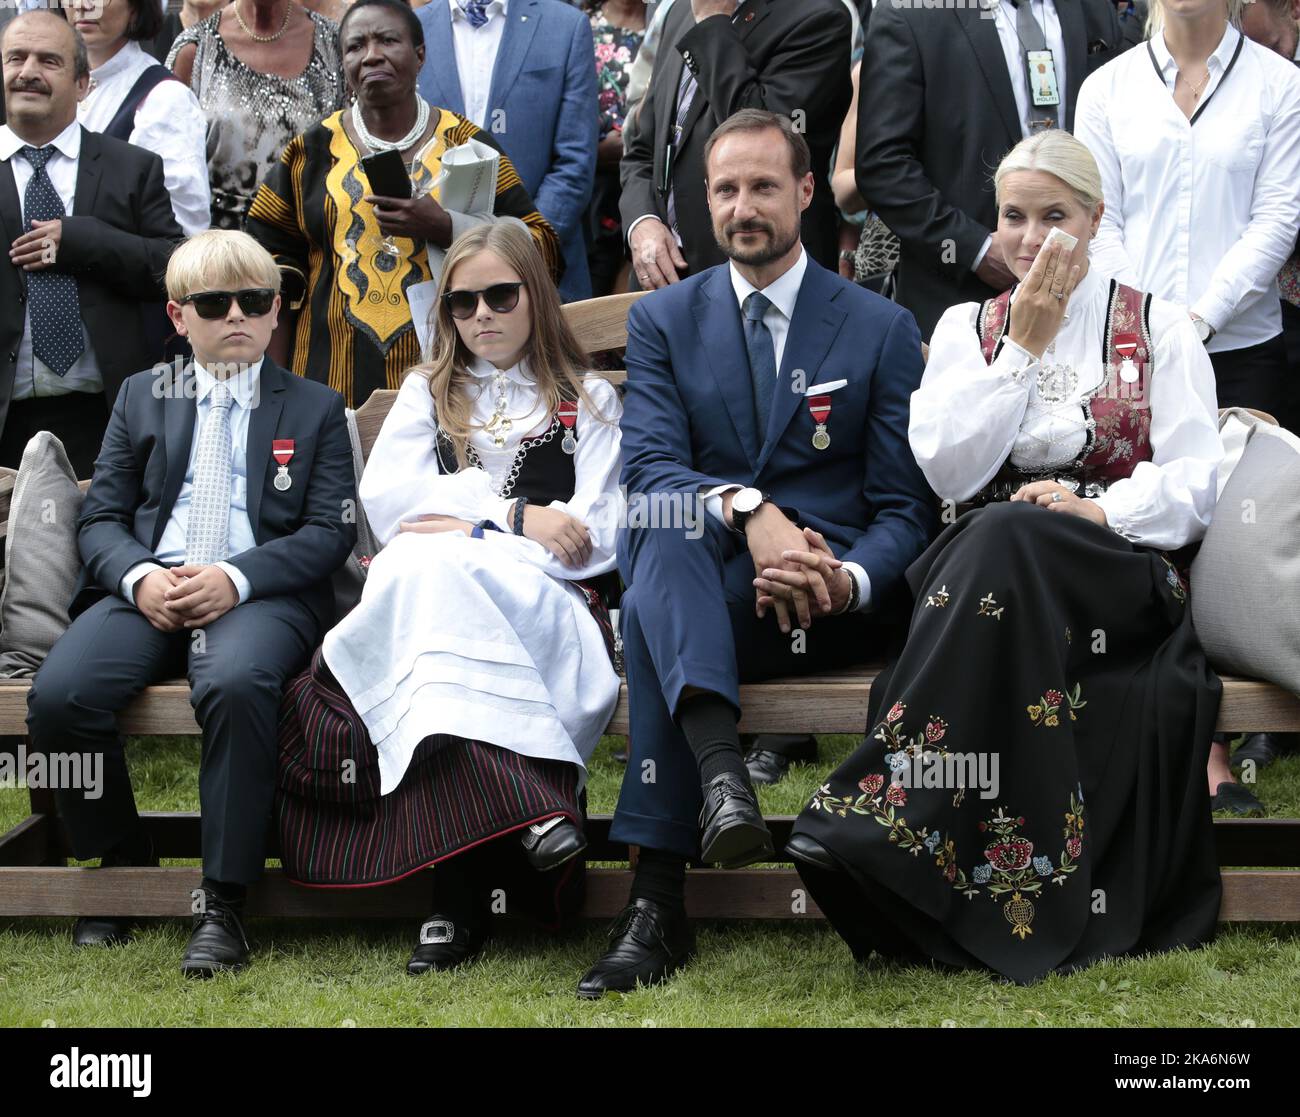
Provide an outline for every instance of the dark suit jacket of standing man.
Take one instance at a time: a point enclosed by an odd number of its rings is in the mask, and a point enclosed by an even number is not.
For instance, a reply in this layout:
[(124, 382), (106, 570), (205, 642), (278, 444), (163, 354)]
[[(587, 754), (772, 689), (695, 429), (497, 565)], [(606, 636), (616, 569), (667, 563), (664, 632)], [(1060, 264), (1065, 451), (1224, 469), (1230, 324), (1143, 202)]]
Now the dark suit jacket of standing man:
[[(81, 315), (103, 379), (106, 415), (127, 376), (152, 365), (162, 354), (150, 352), (145, 318), (167, 297), (163, 280), (171, 252), (184, 235), (176, 220), (164, 183), (162, 158), (140, 147), (82, 128), (72, 215), (62, 218), (62, 235), (53, 271), (76, 275)], [(15, 382), (17, 355), (24, 327), (28, 273), (10, 263), (7, 254), (0, 274), (0, 374), (0, 430), (7, 415)], [(0, 165), (0, 224), (8, 245), (26, 230), (11, 165)], [(18, 461), (3, 461), (0, 465), (17, 467)]]
[(726, 261), (715, 241), (706, 199), (704, 145), (716, 126), (742, 108), (761, 108), (794, 118), (811, 150), (816, 193), (802, 220), (802, 240), (811, 258), (825, 267), (836, 268), (838, 248), (838, 215), (829, 183), (830, 157), (852, 97), (850, 74), (851, 18), (841, 0), (745, 0), (733, 17), (715, 16), (695, 24), (690, 0), (677, 0), (667, 17), (647, 94), (625, 127), (620, 210), (625, 231), (642, 215), (655, 215), (667, 224), (668, 191), (662, 188), (667, 146), (675, 123), (678, 90), (684, 66), (691, 66), (699, 85), (684, 124), (682, 139), (672, 167), (678, 225), (689, 275)]
[[(923, 337), (928, 339), (942, 312), (955, 303), (985, 300), (996, 293), (970, 269), (997, 221), (992, 176), (1000, 160), (1024, 135), (996, 22), (979, 6), (950, 9), (915, 6), (898, 8), (884, 1), (871, 12), (861, 69), (855, 179), (865, 200), (902, 242), (897, 275), (897, 300), (914, 313)], [(1054, 0), (1066, 49), (1063, 127), (1072, 130), (1075, 101), (1084, 77), (1118, 54), (1121, 35), (1112, 0)]]

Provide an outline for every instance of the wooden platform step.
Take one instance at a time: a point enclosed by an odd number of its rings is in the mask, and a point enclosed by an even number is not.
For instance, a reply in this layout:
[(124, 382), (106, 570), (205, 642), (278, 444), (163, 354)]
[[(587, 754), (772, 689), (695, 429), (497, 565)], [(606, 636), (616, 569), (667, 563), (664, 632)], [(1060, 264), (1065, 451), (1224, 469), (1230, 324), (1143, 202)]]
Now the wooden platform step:
[[(103, 915), (186, 918), (190, 913), (190, 893), (200, 885), (201, 873), (197, 868), (103, 869), (24, 867), (0, 870), (0, 918), (19, 916), (71, 918), (91, 911)], [(250, 892), (249, 914), (291, 918), (392, 918), (421, 919), (428, 915), (428, 883), (418, 874), (388, 887), (356, 889), (311, 889), (294, 885), (277, 870), (268, 870), (266, 877)], [(687, 907), (692, 917), (723, 920), (750, 919), (779, 920), (823, 918), (820, 911), (807, 895), (799, 875), (791, 869), (701, 870), (687, 873)], [(1223, 873), (1224, 894), (1219, 921), (1300, 922), (1300, 893), (1296, 874), (1273, 870), (1230, 870)], [(584, 918), (611, 919), (625, 905), (632, 876), (627, 869), (591, 869), (588, 874)]]

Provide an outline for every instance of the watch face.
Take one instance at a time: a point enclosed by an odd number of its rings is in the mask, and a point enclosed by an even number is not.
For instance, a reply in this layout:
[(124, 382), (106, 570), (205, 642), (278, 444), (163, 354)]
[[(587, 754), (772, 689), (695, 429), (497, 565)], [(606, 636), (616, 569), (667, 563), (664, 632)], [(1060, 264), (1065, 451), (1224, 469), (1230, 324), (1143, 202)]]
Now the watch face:
[(736, 493), (732, 503), (732, 510), (747, 514), (755, 510), (761, 502), (763, 496), (759, 490), (752, 488), (743, 488)]

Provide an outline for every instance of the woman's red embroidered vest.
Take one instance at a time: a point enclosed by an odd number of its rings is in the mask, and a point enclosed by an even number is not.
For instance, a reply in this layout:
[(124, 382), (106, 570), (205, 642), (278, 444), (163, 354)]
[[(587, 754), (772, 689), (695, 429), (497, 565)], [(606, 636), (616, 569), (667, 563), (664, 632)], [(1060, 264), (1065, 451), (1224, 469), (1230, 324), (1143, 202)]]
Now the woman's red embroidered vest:
[[(1074, 462), (1054, 473), (1068, 472), (1078, 477), (1081, 483), (1113, 481), (1130, 476), (1138, 463), (1151, 460), (1149, 387), (1153, 371), (1153, 348), (1149, 325), (1150, 295), (1111, 280), (1103, 348), (1107, 371), (1100, 386), (1082, 405), (1088, 427), (1085, 445)], [(977, 324), (983, 355), (990, 365), (998, 352), (1007, 324), (1010, 295), (1009, 290), (984, 303)], [(1126, 359), (1136, 371), (1136, 380), (1126, 381), (1121, 372)]]

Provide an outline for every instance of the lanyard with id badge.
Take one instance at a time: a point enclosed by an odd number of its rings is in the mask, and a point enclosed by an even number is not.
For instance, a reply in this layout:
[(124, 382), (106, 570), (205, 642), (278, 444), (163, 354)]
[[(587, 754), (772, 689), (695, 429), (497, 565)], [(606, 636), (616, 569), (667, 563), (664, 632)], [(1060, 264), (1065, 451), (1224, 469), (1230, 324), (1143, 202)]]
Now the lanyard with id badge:
[(1054, 54), (1047, 46), (1044, 28), (1032, 13), (1032, 0), (1009, 0), (1015, 12), (1014, 18), (1004, 11), (1004, 15), (1013, 19), (1013, 26), (1021, 47), (1026, 69), (1027, 88), (1031, 109), (1028, 122), (1031, 131), (1058, 126), (1060, 101), (1059, 83)]

